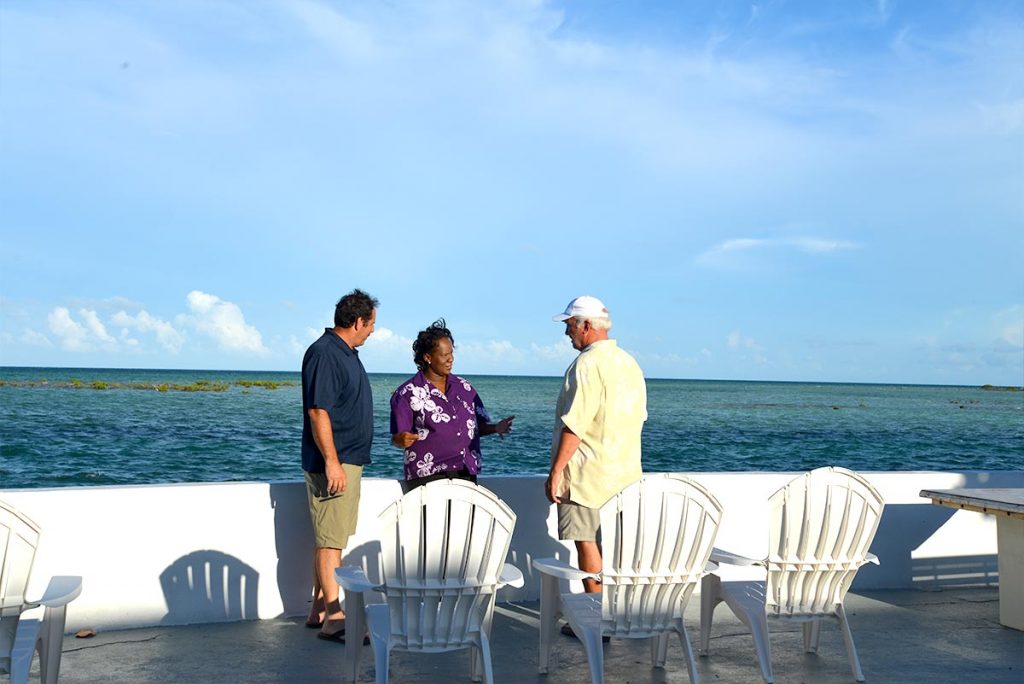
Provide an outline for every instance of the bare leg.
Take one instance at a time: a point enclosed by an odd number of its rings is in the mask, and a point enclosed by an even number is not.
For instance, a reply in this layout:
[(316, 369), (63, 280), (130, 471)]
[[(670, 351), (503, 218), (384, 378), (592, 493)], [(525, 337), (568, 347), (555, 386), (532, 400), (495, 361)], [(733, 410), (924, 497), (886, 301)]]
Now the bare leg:
[[(579, 567), (586, 572), (599, 573), (602, 569), (602, 557), (600, 547), (596, 541), (576, 541), (575, 543), (578, 555)], [(585, 593), (597, 593), (601, 591), (601, 585), (598, 581), (591, 579), (583, 579), (583, 585)]]
[(335, 569), (341, 566), (342, 555), (340, 549), (320, 547), (314, 549), (314, 559), (316, 574), (314, 590), (322, 597), (324, 603), (325, 619), (321, 631), (325, 634), (333, 634), (343, 627), (340, 622), (344, 620), (345, 615), (341, 608), (339, 600), (339, 587), (334, 575)]
[(314, 550), (313, 563), (312, 568), (314, 581), (312, 595), (312, 601), (306, 621), (307, 626), (315, 626), (319, 627), (323, 622), (325, 618), (324, 609), (324, 599), (320, 584), (319, 573), (317, 569), (317, 557)]

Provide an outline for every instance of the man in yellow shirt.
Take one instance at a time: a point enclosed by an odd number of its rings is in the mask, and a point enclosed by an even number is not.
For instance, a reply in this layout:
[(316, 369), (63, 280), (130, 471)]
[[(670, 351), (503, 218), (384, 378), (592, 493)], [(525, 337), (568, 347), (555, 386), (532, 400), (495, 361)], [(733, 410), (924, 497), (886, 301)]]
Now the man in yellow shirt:
[[(646, 386), (641, 369), (633, 358), (607, 336), (612, 323), (606, 306), (595, 297), (581, 296), (571, 301), (563, 313), (553, 317), (555, 321), (564, 322), (566, 334), (579, 354), (566, 371), (557, 405), (550, 472), (545, 486), (548, 499), (558, 505), (559, 539), (575, 541), (581, 570), (600, 573), (602, 560), (598, 534), (601, 506), (621, 489), (641, 478), (641, 431), (646, 418)], [(584, 580), (585, 592), (599, 592), (600, 584), (593, 580)]]

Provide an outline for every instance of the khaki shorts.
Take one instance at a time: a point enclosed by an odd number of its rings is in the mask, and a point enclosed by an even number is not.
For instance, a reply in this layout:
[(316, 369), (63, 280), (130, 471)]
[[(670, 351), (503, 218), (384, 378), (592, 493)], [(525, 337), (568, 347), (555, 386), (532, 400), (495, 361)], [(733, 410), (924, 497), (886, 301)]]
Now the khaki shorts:
[(347, 482), (345, 493), (329, 494), (326, 474), (305, 472), (310, 514), (314, 530), (316, 548), (344, 549), (356, 527), (360, 497), (360, 489), (362, 466), (346, 464), (342, 464)]
[(561, 503), (557, 505), (558, 521), (558, 534), (560, 540), (583, 541), (599, 541), (600, 509), (589, 508), (571, 501), (565, 503)]

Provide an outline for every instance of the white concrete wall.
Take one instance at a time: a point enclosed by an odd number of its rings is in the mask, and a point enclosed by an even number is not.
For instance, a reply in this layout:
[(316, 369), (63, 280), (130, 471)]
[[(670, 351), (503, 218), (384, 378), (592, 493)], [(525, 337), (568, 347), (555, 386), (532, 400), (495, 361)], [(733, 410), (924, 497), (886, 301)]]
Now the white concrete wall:
[[(68, 631), (86, 627), (102, 630), (168, 624), (181, 624), (305, 614), (309, 597), (312, 537), (303, 483), (297, 482), (198, 484), (20, 490), (0, 490), (0, 497), (36, 521), (44, 530), (31, 585), (39, 595), (51, 574), (72, 574), (84, 577), (83, 593), (69, 608)], [(882, 559), (882, 566), (866, 566), (858, 575), (854, 588), (906, 588), (995, 582), (996, 536), (992, 516), (937, 507), (918, 496), (919, 490), (968, 486), (1024, 487), (1024, 471), (992, 473), (881, 472), (865, 474), (886, 498), (886, 510), (872, 550)], [(504, 591), (503, 601), (534, 600), (539, 587), (530, 563), (533, 558), (556, 556), (575, 562), (569, 546), (555, 540), (555, 514), (543, 495), (543, 478), (536, 476), (482, 478), (481, 482), (502, 497), (518, 513), (517, 528), (509, 558), (527, 574), (526, 588)], [(766, 553), (766, 533), (761, 524), (768, 496), (793, 477), (794, 473), (689, 473), (717, 496), (726, 510), (716, 546), (756, 557)], [(346, 562), (362, 564), (372, 576), (377, 576), (377, 514), (401, 494), (397, 481), (366, 478), (363, 484), (359, 528), (347, 551)]]

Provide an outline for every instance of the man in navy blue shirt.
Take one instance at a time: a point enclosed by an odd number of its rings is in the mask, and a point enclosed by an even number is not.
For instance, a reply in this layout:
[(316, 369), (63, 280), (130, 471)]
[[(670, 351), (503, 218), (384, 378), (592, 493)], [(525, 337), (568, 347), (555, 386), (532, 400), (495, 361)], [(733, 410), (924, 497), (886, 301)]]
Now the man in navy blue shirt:
[(303, 420), (302, 461), (315, 537), (314, 562), (315, 575), (314, 600), (305, 625), (319, 629), (318, 638), (344, 642), (344, 615), (339, 603), (339, 589), (333, 573), (342, 564), (342, 552), (356, 527), (363, 465), (369, 464), (373, 433), (373, 408), (370, 384), (356, 348), (364, 344), (374, 330), (378, 300), (356, 288), (340, 299), (336, 306), (333, 328), (327, 328), (322, 336), (307, 349), (302, 365)]

